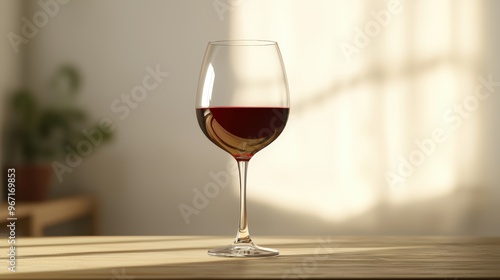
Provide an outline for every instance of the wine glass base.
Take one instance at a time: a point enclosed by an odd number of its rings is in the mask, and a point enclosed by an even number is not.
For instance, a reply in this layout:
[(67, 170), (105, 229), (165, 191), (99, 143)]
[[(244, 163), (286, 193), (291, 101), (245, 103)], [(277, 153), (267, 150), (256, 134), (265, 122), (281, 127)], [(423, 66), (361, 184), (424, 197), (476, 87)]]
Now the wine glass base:
[(229, 257), (264, 257), (275, 256), (279, 255), (279, 251), (269, 248), (261, 247), (256, 245), (252, 243), (234, 243), (227, 246), (215, 248), (208, 251), (208, 255), (212, 256)]

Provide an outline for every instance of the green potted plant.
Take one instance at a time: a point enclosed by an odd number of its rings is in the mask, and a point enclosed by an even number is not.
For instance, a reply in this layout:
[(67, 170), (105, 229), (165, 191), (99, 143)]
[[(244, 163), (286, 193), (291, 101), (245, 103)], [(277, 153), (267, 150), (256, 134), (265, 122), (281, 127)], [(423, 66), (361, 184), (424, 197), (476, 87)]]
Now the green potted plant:
[[(49, 84), (48, 102), (43, 103), (39, 101), (31, 90), (21, 89), (14, 92), (7, 100), (7, 114), (4, 125), (3, 172), (6, 183), (7, 169), (15, 167), (16, 179), (16, 200), (27, 201), (39, 201), (45, 199), (50, 188), (54, 174), (52, 163), (56, 160), (64, 159), (69, 150), (75, 150), (78, 144), (85, 140), (85, 135), (81, 132), (90, 127), (87, 123), (87, 117), (84, 111), (76, 106), (75, 101), (81, 82), (80, 76), (75, 67), (67, 65), (59, 68), (55, 73)], [(112, 138), (112, 132), (106, 129), (102, 134), (102, 143)], [(100, 129), (99, 125), (93, 125), (90, 130)], [(3, 191), (5, 198), (6, 189), (4, 185)]]

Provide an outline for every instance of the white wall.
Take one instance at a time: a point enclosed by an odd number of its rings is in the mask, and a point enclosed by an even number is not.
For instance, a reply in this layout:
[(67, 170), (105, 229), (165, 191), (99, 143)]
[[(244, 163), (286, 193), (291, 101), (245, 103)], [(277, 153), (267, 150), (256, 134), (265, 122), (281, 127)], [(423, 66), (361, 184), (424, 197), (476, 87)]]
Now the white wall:
[[(203, 213), (193, 219), (192, 225), (186, 225), (177, 206), (182, 202), (191, 203), (193, 195), (192, 189), (210, 182), (209, 171), (219, 171), (228, 158), (204, 137), (195, 119), (194, 100), (199, 70), (207, 41), (227, 38), (229, 20), (221, 21), (210, 1), (191, 2), (187, 1), (71, 1), (60, 10), (26, 47), (29, 59), (29, 77), (31, 86), (43, 84), (58, 65), (68, 62), (76, 64), (84, 76), (84, 86), (79, 101), (93, 119), (110, 118), (116, 126), (115, 141), (98, 148), (72, 172), (64, 174), (63, 181), (55, 187), (54, 193), (79, 192), (94, 192), (101, 198), (102, 234), (133, 234), (232, 233), (236, 226), (236, 212), (227, 210), (227, 203), (234, 207), (237, 202), (230, 190), (215, 199)], [(171, 74), (122, 120), (122, 112), (113, 112), (110, 105), (123, 94), (130, 95), (133, 87), (141, 85), (147, 73), (146, 66), (154, 69), (158, 67)], [(31, 2), (31, 15), (41, 8), (35, 2)]]
[[(484, 150), (485, 160), (481, 167), (482, 173), (489, 188), (489, 201), (488, 205), (497, 205), (500, 197), (500, 174), (498, 171), (500, 167), (500, 149), (498, 143), (500, 143), (500, 129), (498, 122), (500, 119), (500, 90), (497, 86), (495, 96), (487, 106), (483, 118), (483, 123), (487, 124), (484, 130), (486, 136), (484, 146), (489, 148)], [(497, 27), (500, 23), (500, 19), (497, 12), (500, 11), (500, 2), (488, 0), (484, 15), (485, 24), (488, 34), (484, 50), (485, 64), (485, 72), (490, 73), (495, 77), (494, 81), (500, 82), (500, 60), (499, 56), (500, 42), (500, 31)], [(489, 219), (497, 221), (496, 214), (498, 210), (493, 207), (488, 207)], [(500, 231), (495, 225), (488, 225), (490, 229), (498, 234)]]
[[(84, 86), (78, 101), (95, 121), (109, 117), (116, 127), (115, 140), (96, 149), (71, 173), (63, 174), (64, 180), (54, 186), (53, 193), (93, 192), (101, 198), (101, 227), (104, 234), (233, 234), (237, 224), (237, 180), (233, 171), (230, 185), (220, 191), (199, 214), (190, 216), (190, 223), (186, 224), (177, 207), (182, 203), (193, 206), (194, 190), (201, 190), (215, 180), (208, 174), (225, 172), (232, 159), (208, 141), (199, 129), (194, 113), (194, 98), (199, 70), (206, 44), (209, 40), (254, 37), (278, 40), (296, 34), (295, 40), (303, 39), (302, 44), (284, 41), (284, 62), (289, 65), (293, 100), (303, 73), (318, 62), (327, 68), (338, 61), (307, 60), (310, 52), (318, 51), (315, 41), (324, 37), (313, 37), (309, 24), (321, 28), (323, 20), (332, 19), (320, 4), (331, 5), (320, 1), (315, 5), (305, 5), (301, 19), (290, 18), (290, 10), (280, 8), (276, 0), (262, 6), (243, 1), (224, 6), (227, 1), (173, 1), (73, 1), (61, 6), (59, 11), (21, 50), (29, 63), (25, 75), (30, 85), (41, 88), (53, 70), (62, 63), (76, 63), (84, 76)], [(482, 194), (463, 192), (412, 203), (393, 205), (388, 198), (363, 213), (351, 214), (347, 220), (337, 221), (313, 214), (298, 202), (287, 208), (271, 202), (280, 199), (280, 194), (258, 199), (252, 191), (252, 181), (273, 188), (282, 178), (271, 177), (265, 170), (280, 168), (281, 176), (297, 183), (289, 191), (307, 194), (309, 204), (317, 190), (309, 179), (316, 175), (314, 166), (305, 166), (303, 162), (292, 168), (276, 158), (289, 156), (281, 148), (298, 136), (289, 129), (270, 147), (274, 152), (263, 151), (250, 164), (249, 200), (250, 226), (253, 234), (325, 234), (329, 233), (386, 234), (410, 233), (419, 234), (491, 234), (499, 231), (499, 225), (492, 215), (498, 202), (498, 176), (494, 170), (498, 165), (498, 128), (489, 126), (494, 132), (487, 142), (492, 151), (483, 163), (491, 190), (495, 193), (486, 209), (480, 209), (470, 200), (480, 199)], [(122, 113), (111, 110), (111, 104), (123, 94), (129, 94), (147, 75), (146, 66), (157, 67), (170, 75), (122, 120)], [(497, 48), (500, 35), (493, 29), (484, 32), (496, 45), (485, 47), (492, 59), (489, 71), (499, 74)], [(278, 12), (288, 20), (305, 26), (287, 26), (277, 17), (268, 17), (263, 27), (251, 20), (267, 12)], [(341, 205), (359, 204), (360, 190), (349, 195), (353, 202), (331, 196), (332, 205), (343, 211)], [(333, 26), (320, 31), (322, 35), (333, 34), (352, 31), (354, 26), (342, 28)], [(386, 196), (387, 188), (376, 181), (377, 189), (366, 189), (366, 197), (375, 191), (377, 198)], [(483, 2), (486, 11), (484, 24), (496, 16), (490, 6), (499, 5), (493, 2)], [(34, 0), (25, 16), (30, 17), (41, 9)], [(489, 118), (498, 118), (498, 107), (491, 101)], [(325, 88), (321, 81), (308, 80), (313, 89)], [(306, 154), (311, 147), (299, 146), (301, 154)], [(386, 1), (379, 1), (374, 7), (384, 6)], [(244, 14), (253, 6), (254, 14)], [(338, 76), (345, 73), (338, 67)], [(306, 15), (310, 15), (317, 20), (313, 22)], [(296, 0), (294, 6), (300, 6), (301, 2)], [(335, 44), (327, 47), (338, 50)], [(407, 196), (417, 195), (410, 190)], [(375, 48), (366, 52), (377, 52)], [(307, 86), (300, 91), (307, 92)]]
[(20, 21), (22, 9), (21, 1), (8, 0), (0, 2), (0, 31), (2, 35), (2, 39), (0, 42), (0, 59), (1, 63), (0, 72), (0, 93), (4, 94), (16, 88), (20, 85), (21, 76), (22, 56), (20, 53), (16, 54), (8, 38), (10, 32), (16, 32), (20, 27)]

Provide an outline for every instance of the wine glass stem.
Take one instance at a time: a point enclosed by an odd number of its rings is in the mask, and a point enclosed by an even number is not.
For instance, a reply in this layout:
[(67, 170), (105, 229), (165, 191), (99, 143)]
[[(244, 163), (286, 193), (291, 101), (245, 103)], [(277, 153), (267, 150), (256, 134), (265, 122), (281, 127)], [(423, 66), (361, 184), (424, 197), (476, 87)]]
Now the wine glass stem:
[(246, 204), (246, 182), (248, 161), (241, 160), (237, 160), (238, 164), (239, 175), (240, 183), (240, 209), (239, 226), (238, 231), (236, 237), (235, 243), (252, 243), (249, 233), (248, 224)]

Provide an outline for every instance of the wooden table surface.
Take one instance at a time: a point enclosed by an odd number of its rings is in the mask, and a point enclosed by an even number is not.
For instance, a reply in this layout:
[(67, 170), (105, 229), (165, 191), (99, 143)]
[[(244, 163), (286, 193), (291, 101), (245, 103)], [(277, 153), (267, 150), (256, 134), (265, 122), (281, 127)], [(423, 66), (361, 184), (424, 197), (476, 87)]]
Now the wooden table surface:
[(342, 237), (334, 236), (312, 237), (253, 237), (259, 245), (275, 248), (280, 251), (280, 256), (265, 258), (231, 258), (211, 257), (207, 255), (207, 249), (229, 243), (232, 237), (185, 236), (93, 236), (91, 237), (56, 237), (18, 238), (16, 244), (16, 272), (8, 272), (7, 254), (9, 249), (5, 240), (0, 243), (0, 254), (1, 262), (4, 267), (0, 269), (0, 279), (114, 279), (118, 280), (133, 279), (285, 279), (390, 278), (453, 279), (476, 278), (500, 278), (500, 237)]

